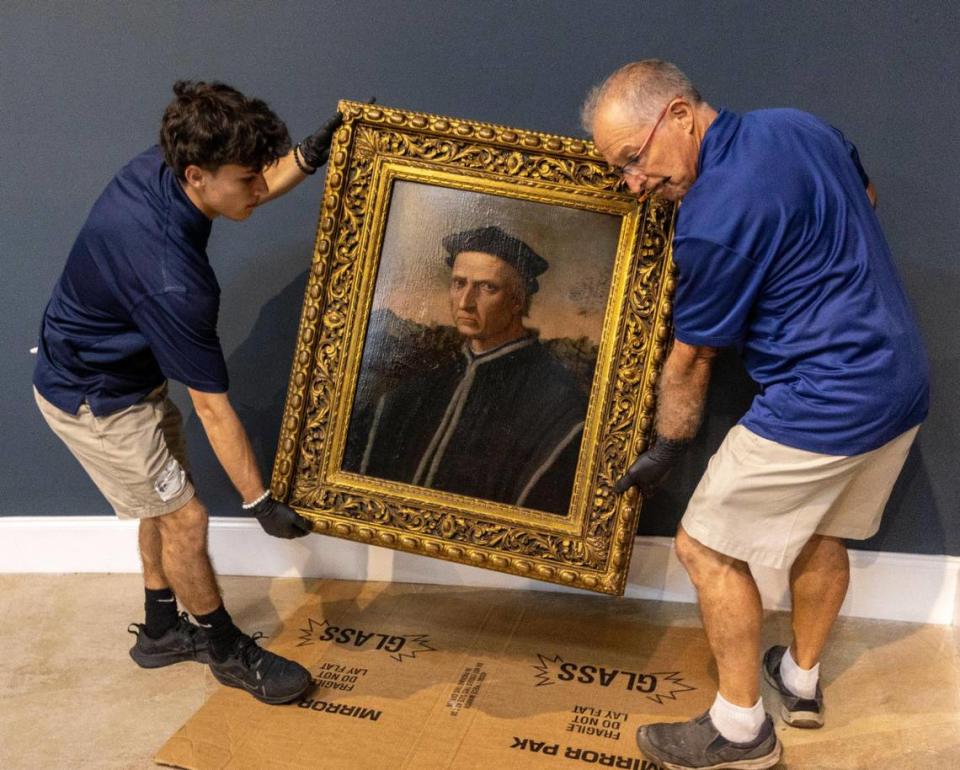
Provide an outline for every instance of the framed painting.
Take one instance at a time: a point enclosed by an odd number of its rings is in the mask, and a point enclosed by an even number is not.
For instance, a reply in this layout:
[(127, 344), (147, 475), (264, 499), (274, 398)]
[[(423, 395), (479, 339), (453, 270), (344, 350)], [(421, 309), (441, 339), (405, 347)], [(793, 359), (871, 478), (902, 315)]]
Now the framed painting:
[(611, 486), (647, 442), (652, 425), (655, 385), (669, 336), (672, 205), (655, 197), (640, 204), (622, 190), (589, 141), (346, 101), (338, 105), (345, 118), (334, 139), (271, 485), (273, 494), (312, 520), (320, 533), (605, 593), (623, 594), (641, 499), (615, 496)]

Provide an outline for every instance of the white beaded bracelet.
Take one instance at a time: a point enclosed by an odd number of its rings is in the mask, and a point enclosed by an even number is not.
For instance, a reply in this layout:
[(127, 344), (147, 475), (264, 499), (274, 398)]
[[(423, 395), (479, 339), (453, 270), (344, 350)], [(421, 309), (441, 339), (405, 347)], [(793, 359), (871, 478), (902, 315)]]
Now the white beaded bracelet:
[(253, 501), (248, 503), (242, 503), (241, 506), (243, 510), (250, 510), (254, 508), (265, 500), (270, 496), (270, 491), (268, 488), (263, 494)]

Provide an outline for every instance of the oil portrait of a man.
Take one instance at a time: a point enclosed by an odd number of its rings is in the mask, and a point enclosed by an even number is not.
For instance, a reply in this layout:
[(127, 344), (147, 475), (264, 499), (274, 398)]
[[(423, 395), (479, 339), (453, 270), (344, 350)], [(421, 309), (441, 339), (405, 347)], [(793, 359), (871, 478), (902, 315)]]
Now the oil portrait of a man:
[[(560, 515), (567, 514), (579, 456), (604, 300), (602, 286), (611, 269), (616, 234), (612, 217), (522, 201), (498, 200), (493, 196), (407, 185), (399, 199), (441, 196), (446, 205), (423, 209), (443, 212), (431, 226), (417, 228), (416, 248), (403, 247), (404, 254), (414, 251), (420, 258), (407, 257), (408, 268), (380, 271), (342, 469), (364, 475)], [(549, 249), (564, 240), (564, 229), (582, 239), (585, 216), (595, 229), (597, 257), (591, 265), (589, 252), (572, 259), (569, 245), (556, 256)], [(416, 280), (430, 312), (412, 306), (409, 291), (398, 313), (389, 309), (388, 295), (399, 295), (399, 287), (380, 286), (381, 281), (407, 284)], [(407, 209), (393, 201), (383, 252), (384, 265), (391, 257), (391, 220)], [(566, 334), (547, 339), (531, 313), (535, 306), (549, 327)], [(541, 303), (541, 283), (552, 295)], [(409, 316), (431, 317), (426, 325)], [(442, 230), (445, 224), (473, 226)], [(557, 318), (579, 313), (579, 319)]]

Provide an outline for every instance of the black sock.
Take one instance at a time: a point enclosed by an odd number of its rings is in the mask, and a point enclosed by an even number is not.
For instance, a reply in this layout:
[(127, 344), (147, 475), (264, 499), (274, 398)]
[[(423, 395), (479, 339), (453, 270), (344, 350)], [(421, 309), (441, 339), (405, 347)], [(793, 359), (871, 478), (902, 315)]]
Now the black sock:
[(234, 623), (222, 603), (218, 608), (209, 614), (195, 616), (196, 621), (206, 630), (209, 641), (211, 652), (214, 658), (221, 660), (225, 659), (231, 652), (236, 640), (243, 634)]
[(146, 617), (145, 626), (145, 633), (151, 638), (157, 639), (170, 629), (176, 626), (178, 619), (177, 603), (175, 596), (170, 588), (161, 589), (145, 589), (145, 613)]

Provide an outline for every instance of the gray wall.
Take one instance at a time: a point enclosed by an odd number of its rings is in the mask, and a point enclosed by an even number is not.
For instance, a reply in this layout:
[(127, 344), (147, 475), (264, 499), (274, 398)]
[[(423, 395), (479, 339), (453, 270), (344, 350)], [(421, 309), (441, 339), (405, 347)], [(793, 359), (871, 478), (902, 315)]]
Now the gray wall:
[[(882, 532), (864, 547), (895, 551), (960, 554), (960, 402), (954, 394), (958, 379), (958, 208), (956, 178), (958, 107), (958, 14), (954, 3), (688, 2), (381, 2), (38, 3), (7, 0), (0, 9), (0, 158), (0, 263), (3, 269), (0, 346), (0, 515), (106, 514), (108, 509), (72, 458), (44, 426), (32, 403), (30, 381), (39, 317), (77, 231), (102, 187), (125, 161), (155, 140), (159, 119), (175, 78), (220, 79), (268, 100), (299, 137), (315, 127), (342, 97), (362, 99), (375, 94), (384, 104), (566, 134), (578, 133), (578, 103), (588, 87), (624, 61), (653, 55), (673, 60), (688, 72), (710, 103), (740, 111), (766, 106), (794, 106), (817, 113), (853, 137), (879, 190), (881, 218), (923, 327), (933, 365), (933, 411), (894, 494)], [(223, 285), (221, 333), (231, 371), (235, 400), (268, 469), (271, 461), (322, 186), (319, 176), (242, 224), (216, 222), (209, 253)], [(708, 454), (746, 406), (751, 388), (734, 356), (721, 362), (700, 447), (669, 490), (649, 505), (640, 529), (643, 533), (670, 534)], [(202, 494), (215, 514), (238, 514), (237, 503), (179, 389), (174, 393), (187, 412), (192, 457)]]

